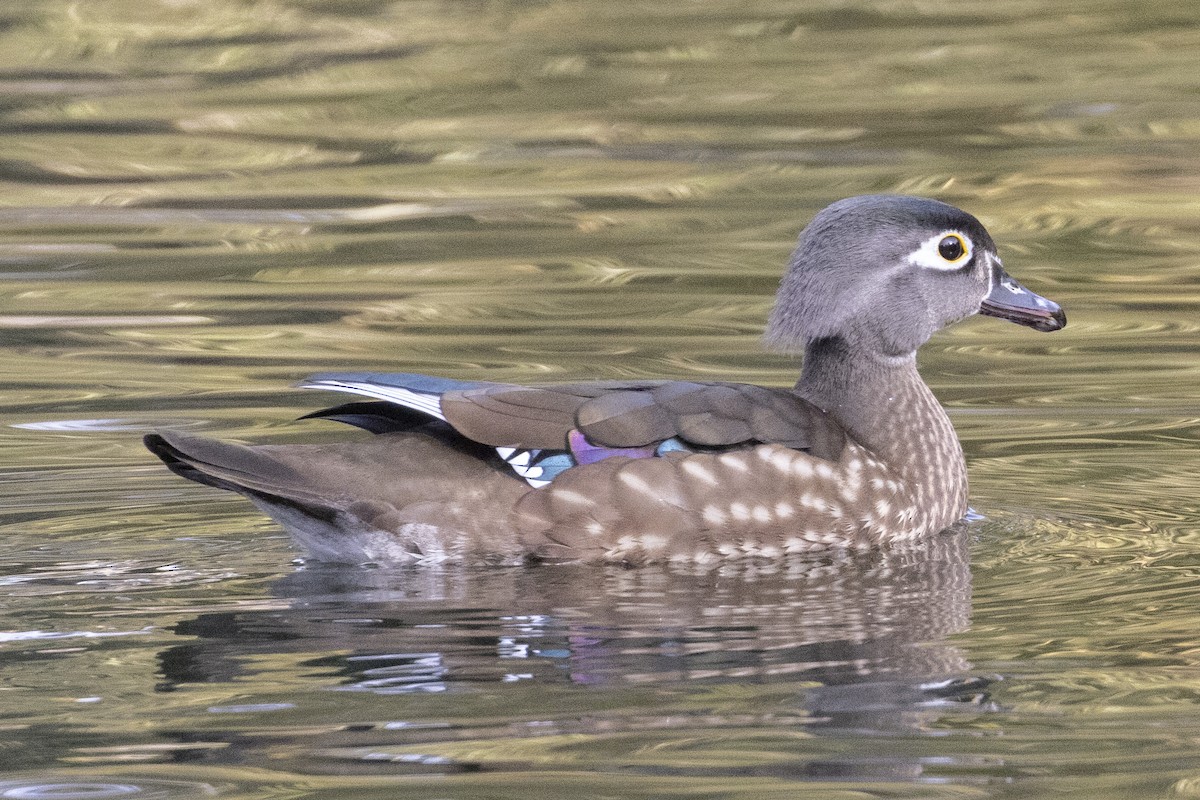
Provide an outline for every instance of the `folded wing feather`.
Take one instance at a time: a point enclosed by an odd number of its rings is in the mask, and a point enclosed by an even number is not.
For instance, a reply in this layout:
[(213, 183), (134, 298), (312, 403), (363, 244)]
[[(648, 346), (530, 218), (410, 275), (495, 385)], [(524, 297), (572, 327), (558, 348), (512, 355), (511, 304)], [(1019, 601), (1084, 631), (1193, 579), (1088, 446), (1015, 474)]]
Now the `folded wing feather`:
[(447, 421), (466, 437), (489, 445), (531, 448), (562, 448), (571, 429), (580, 430), (592, 443), (615, 448), (639, 447), (677, 437), (700, 447), (725, 447), (768, 442), (809, 451), (821, 458), (835, 459), (844, 445), (844, 432), (827, 414), (788, 390), (737, 384), (685, 382), (642, 382), (625, 384), (614, 383), (535, 387), (510, 387), (501, 385), (450, 392), (442, 397), (441, 408)]
[(712, 448), (741, 446), (756, 443), (773, 443), (809, 452), (820, 458), (837, 459), (845, 442), (845, 433), (827, 414), (789, 390), (741, 384), (676, 381), (609, 381), (536, 387), (464, 381), (404, 374), (341, 373), (315, 376), (302, 386), (347, 391), (387, 400), (448, 423), (466, 439), (495, 447), (547, 450), (564, 450), (571, 430), (578, 430), (592, 443), (609, 448), (636, 448), (676, 438), (694, 446)]

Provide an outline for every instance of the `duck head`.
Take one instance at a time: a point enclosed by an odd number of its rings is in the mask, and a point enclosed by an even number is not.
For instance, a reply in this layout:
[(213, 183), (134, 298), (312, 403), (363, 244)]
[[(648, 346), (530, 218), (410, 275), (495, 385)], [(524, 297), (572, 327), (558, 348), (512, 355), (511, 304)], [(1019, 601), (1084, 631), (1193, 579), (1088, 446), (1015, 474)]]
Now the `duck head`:
[(801, 233), (779, 290), (766, 335), (767, 343), (784, 351), (803, 351), (810, 342), (837, 337), (854, 348), (895, 358), (911, 355), (940, 328), (977, 313), (1003, 318), (1042, 331), (1060, 330), (1067, 322), (1060, 306), (1026, 289), (1004, 271), (992, 237), (975, 217), (950, 205), (932, 200), (907, 196), (871, 195), (843, 199), (822, 210)]

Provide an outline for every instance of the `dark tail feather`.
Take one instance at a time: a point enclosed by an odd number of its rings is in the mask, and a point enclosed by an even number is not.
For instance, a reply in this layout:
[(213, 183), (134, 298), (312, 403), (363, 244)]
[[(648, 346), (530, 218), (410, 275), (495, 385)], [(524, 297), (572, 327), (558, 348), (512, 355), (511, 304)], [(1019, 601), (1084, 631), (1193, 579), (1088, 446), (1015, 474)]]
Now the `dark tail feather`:
[[(155, 456), (159, 457), (170, 470), (180, 476), (199, 483), (230, 491), (238, 491), (242, 488), (231, 482), (205, 472), (193, 457), (165, 436), (158, 434), (149, 434), (143, 437), (143, 443)], [(184, 439), (173, 434), (172, 439)], [(193, 441), (190, 436), (187, 441)]]
[(176, 474), (199, 483), (230, 491), (271, 499), (280, 499), (302, 504), (325, 505), (319, 492), (314, 491), (310, 480), (267, 452), (269, 448), (249, 447), (206, 438), (175, 433), (145, 435), (143, 444)]

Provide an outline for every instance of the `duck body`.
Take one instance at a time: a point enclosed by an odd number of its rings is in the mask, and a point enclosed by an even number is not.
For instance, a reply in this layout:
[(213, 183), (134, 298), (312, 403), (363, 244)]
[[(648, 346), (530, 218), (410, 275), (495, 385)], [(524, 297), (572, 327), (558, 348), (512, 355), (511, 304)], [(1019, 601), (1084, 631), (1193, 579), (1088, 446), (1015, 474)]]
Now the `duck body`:
[(192, 480), (241, 493), (285, 527), (309, 556), (332, 561), (518, 563), (526, 560), (643, 562), (773, 558), (819, 549), (867, 547), (927, 537), (961, 520), (967, 511), (967, 470), (951, 421), (917, 372), (915, 350), (939, 327), (982, 310), (1045, 331), (1066, 324), (1060, 308), (1017, 284), (1003, 271), (988, 233), (972, 216), (934, 200), (871, 195), (842, 201), (822, 211), (802, 233), (773, 310), (767, 340), (780, 349), (804, 352), (803, 374), (793, 389), (716, 382), (614, 381), (529, 387), (405, 374), (327, 373), (300, 385), (371, 397), (309, 415), (344, 422), (374, 433), (369, 439), (319, 445), (246, 446), (172, 433), (147, 435), (145, 444), (174, 471)]

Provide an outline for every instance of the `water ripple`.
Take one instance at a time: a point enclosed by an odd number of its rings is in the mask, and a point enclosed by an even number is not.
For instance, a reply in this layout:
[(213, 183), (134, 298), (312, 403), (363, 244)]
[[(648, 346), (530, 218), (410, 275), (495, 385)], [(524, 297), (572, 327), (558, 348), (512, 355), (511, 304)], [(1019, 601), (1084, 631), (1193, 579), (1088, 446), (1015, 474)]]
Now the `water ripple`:
[(100, 776), (82, 780), (75, 776), (68, 777), (44, 776), (31, 780), (0, 780), (0, 798), (7, 800), (114, 800), (118, 798), (136, 798), (140, 800), (178, 800), (185, 798), (217, 796), (222, 793), (217, 787), (205, 783), (168, 780), (121, 775), (121, 782), (107, 782)]

